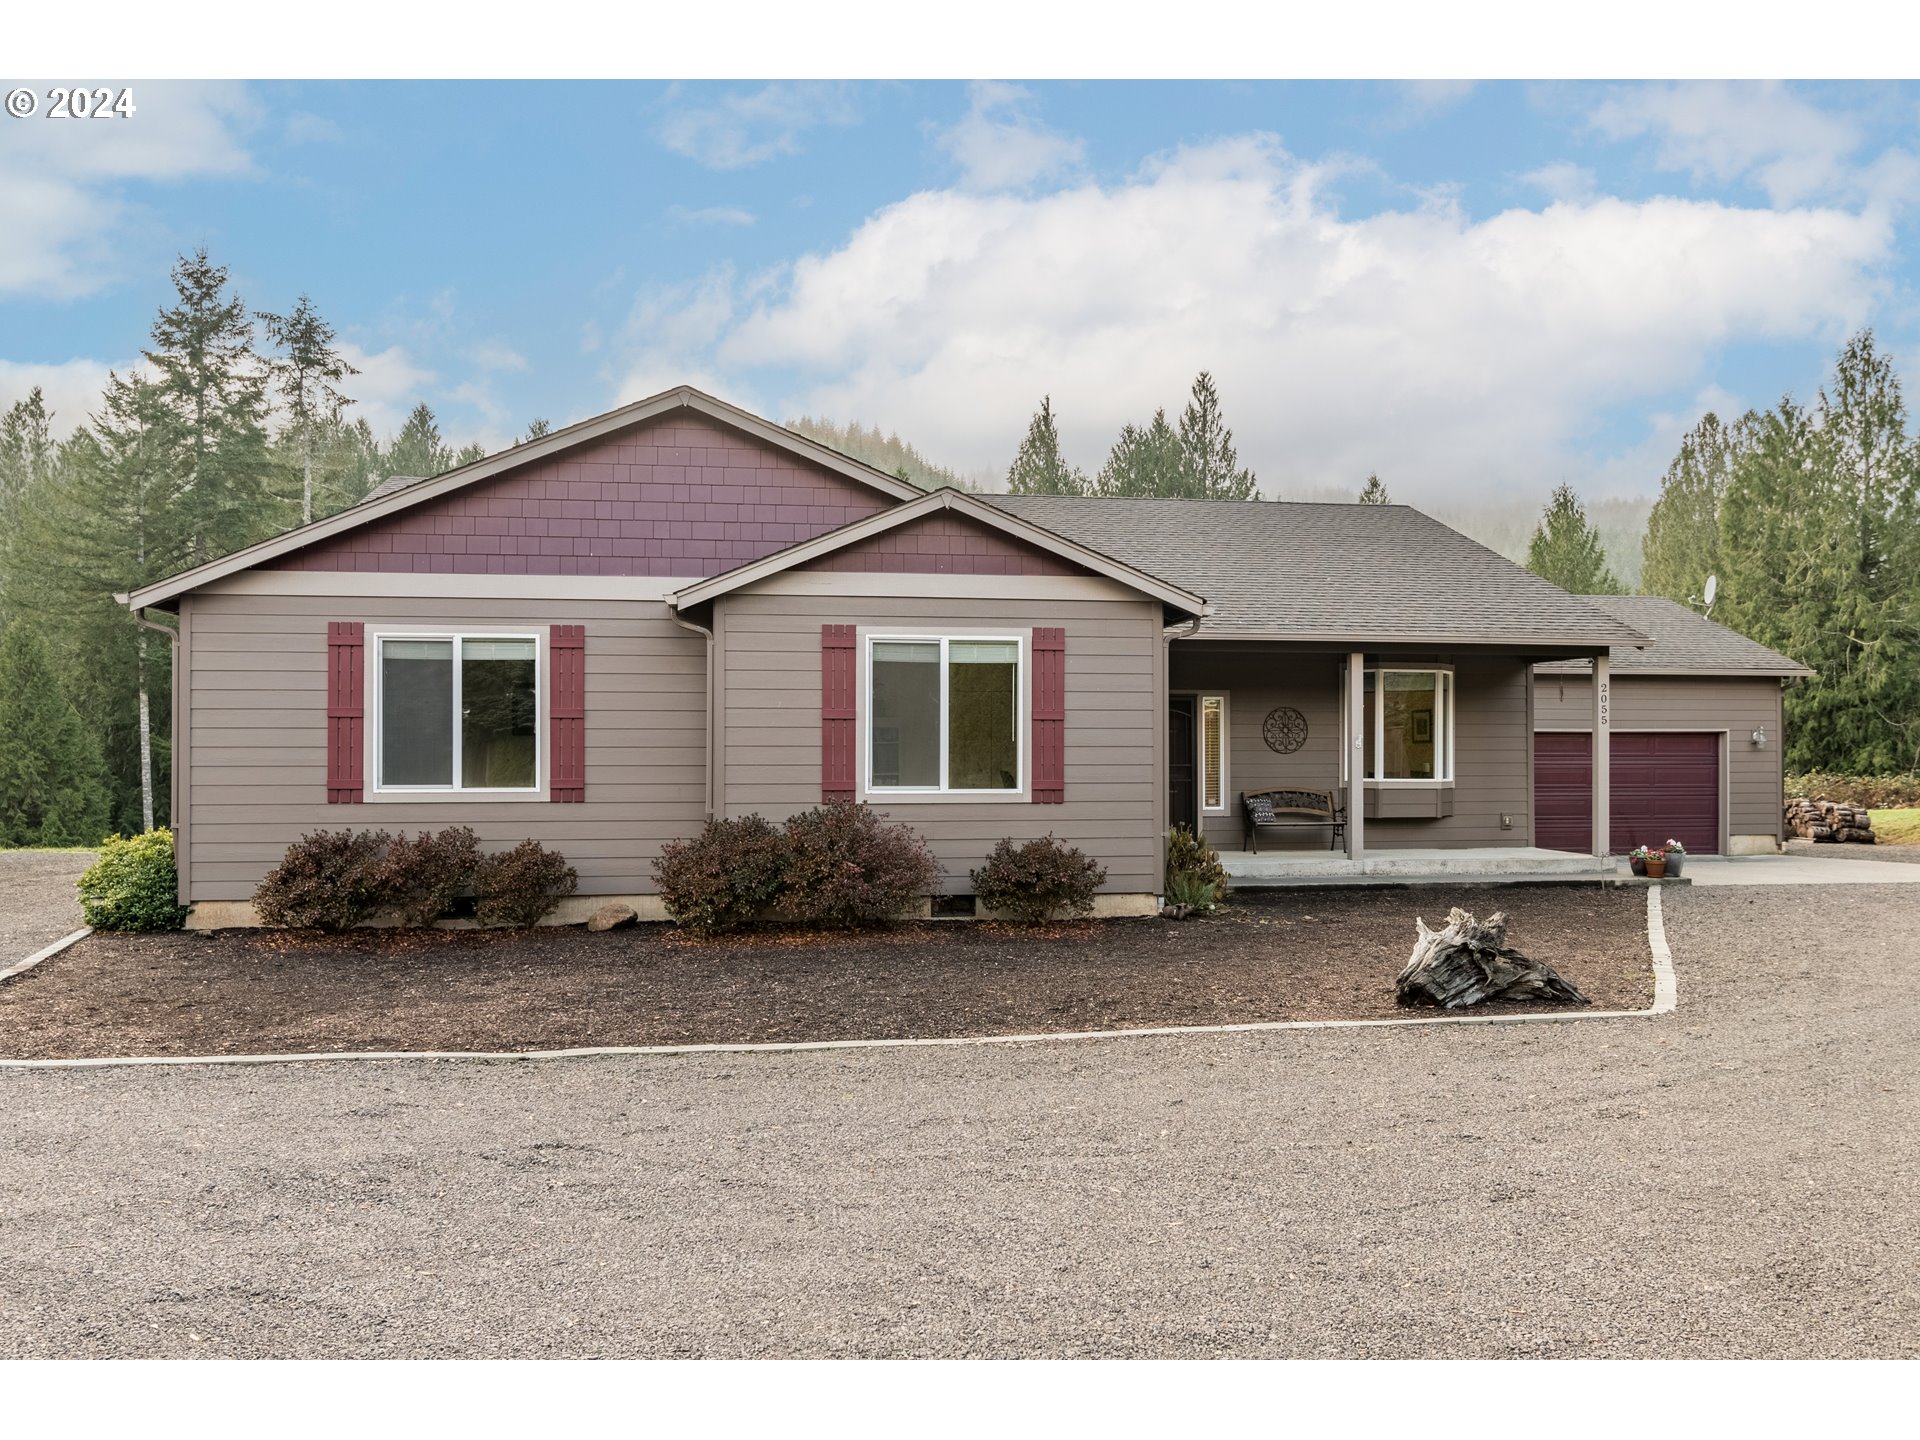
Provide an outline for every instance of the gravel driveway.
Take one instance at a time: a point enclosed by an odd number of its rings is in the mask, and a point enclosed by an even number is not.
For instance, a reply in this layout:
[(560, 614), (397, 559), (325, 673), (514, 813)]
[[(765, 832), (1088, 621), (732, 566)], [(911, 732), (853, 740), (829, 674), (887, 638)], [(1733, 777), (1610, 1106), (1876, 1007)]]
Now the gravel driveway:
[(1920, 1088), (1914, 892), (1905, 886), (1668, 891), (1681, 1009), (1665, 1020), (1200, 1037), (1027, 1046), (527, 1064), (403, 1063), (0, 1073), (0, 1184), (10, 1262), (0, 1269), (0, 1355), (1558, 1355), (1920, 1355)]
[(74, 884), (96, 858), (93, 851), (0, 850), (0, 970), (5, 968), (80, 927), (84, 923)]

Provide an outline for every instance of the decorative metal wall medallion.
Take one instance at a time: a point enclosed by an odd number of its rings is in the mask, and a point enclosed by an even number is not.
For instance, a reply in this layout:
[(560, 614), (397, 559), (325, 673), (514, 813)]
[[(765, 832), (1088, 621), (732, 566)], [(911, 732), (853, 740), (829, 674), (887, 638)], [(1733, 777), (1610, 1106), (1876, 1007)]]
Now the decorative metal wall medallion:
[(1274, 709), (1266, 717), (1263, 726), (1263, 737), (1269, 748), (1277, 753), (1289, 754), (1299, 750), (1306, 741), (1308, 734), (1308, 724), (1302, 712), (1295, 707), (1283, 706)]

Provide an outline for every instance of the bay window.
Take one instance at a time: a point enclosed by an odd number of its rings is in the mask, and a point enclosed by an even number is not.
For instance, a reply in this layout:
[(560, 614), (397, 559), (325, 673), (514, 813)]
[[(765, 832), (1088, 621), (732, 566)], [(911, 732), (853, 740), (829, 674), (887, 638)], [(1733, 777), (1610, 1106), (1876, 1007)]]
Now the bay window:
[(1379, 668), (1364, 670), (1362, 732), (1366, 781), (1446, 782), (1452, 780), (1454, 675), (1443, 668)]
[(868, 788), (873, 791), (970, 792), (1018, 792), (1022, 785), (1022, 642), (1012, 637), (868, 637)]
[(376, 790), (533, 791), (539, 789), (539, 639), (534, 635), (392, 634), (374, 636)]

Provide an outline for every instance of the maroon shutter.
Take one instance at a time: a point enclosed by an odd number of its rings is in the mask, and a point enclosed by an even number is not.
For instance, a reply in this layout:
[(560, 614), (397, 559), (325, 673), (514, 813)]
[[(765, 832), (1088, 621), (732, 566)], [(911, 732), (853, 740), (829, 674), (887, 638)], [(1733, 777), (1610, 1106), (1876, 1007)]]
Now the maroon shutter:
[(550, 736), (549, 741), (550, 797), (556, 803), (584, 803), (584, 730), (585, 710), (584, 625), (555, 625), (550, 628), (549, 643), (550, 678), (549, 691)]
[(822, 625), (821, 653), (822, 675), (822, 795), (825, 800), (854, 798), (856, 787), (856, 635), (854, 625)]
[(1037, 804), (1064, 804), (1064, 737), (1065, 721), (1064, 628), (1034, 628), (1032, 639), (1032, 801)]
[(327, 803), (362, 803), (364, 793), (364, 625), (360, 622), (330, 622), (328, 632), (327, 762)]

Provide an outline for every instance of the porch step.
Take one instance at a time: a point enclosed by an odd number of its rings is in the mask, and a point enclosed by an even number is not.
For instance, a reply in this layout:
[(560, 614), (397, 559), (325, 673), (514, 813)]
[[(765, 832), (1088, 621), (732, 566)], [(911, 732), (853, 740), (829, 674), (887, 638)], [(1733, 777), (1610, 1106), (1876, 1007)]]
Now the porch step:
[(1532, 848), (1516, 847), (1474, 850), (1403, 850), (1374, 852), (1357, 861), (1340, 854), (1222, 852), (1220, 857), (1232, 889), (1296, 885), (1395, 884), (1449, 883), (1464, 880), (1554, 880), (1600, 882), (1614, 878), (1614, 863), (1589, 856)]

